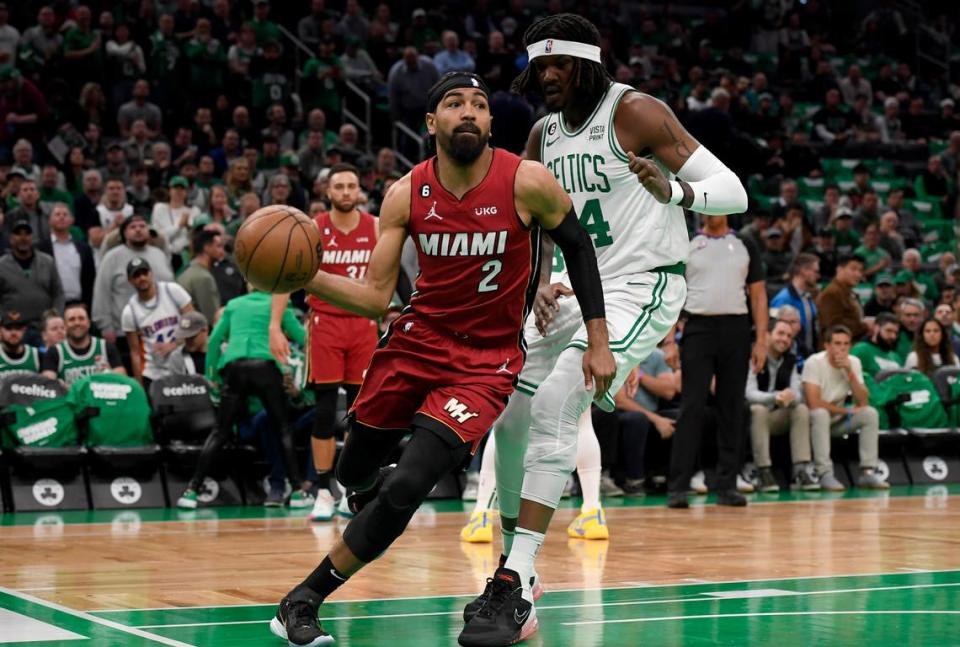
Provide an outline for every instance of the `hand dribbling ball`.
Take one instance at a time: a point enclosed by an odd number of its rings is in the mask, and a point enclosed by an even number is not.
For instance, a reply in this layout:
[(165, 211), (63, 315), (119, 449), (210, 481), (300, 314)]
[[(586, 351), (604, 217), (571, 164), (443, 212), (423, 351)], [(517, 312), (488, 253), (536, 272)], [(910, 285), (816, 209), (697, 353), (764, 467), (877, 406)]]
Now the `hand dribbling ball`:
[(257, 289), (275, 293), (289, 293), (301, 289), (314, 277), (320, 266), (321, 242), (320, 233), (314, 221), (298, 209), (283, 205), (268, 205), (256, 211), (247, 218), (237, 232), (235, 244), (235, 259), (244, 278)]

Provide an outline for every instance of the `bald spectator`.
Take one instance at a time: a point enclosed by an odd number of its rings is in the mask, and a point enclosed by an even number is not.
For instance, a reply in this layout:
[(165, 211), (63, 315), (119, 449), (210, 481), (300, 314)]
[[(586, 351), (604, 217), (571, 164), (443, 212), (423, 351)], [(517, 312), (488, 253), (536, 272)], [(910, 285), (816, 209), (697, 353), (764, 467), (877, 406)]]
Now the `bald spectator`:
[(473, 72), (476, 65), (474, 59), (460, 48), (459, 37), (455, 31), (448, 30), (443, 32), (442, 39), (444, 49), (433, 57), (433, 62), (439, 75), (454, 71)]
[(853, 290), (863, 279), (864, 259), (856, 255), (840, 257), (837, 263), (836, 276), (818, 297), (816, 303), (819, 315), (821, 333), (837, 325), (845, 326), (850, 330), (854, 340), (862, 339), (869, 331), (863, 319), (863, 311), (857, 296)]

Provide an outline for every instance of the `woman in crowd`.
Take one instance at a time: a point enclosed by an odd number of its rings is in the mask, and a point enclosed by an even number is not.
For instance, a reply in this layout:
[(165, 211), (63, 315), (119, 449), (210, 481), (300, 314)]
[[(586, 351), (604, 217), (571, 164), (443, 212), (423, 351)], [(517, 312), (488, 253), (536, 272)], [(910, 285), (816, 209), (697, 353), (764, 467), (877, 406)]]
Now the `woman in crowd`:
[(914, 349), (907, 357), (904, 367), (908, 369), (915, 369), (930, 377), (940, 366), (960, 366), (960, 362), (954, 352), (948, 335), (942, 324), (934, 318), (928, 318), (923, 324), (914, 342)]

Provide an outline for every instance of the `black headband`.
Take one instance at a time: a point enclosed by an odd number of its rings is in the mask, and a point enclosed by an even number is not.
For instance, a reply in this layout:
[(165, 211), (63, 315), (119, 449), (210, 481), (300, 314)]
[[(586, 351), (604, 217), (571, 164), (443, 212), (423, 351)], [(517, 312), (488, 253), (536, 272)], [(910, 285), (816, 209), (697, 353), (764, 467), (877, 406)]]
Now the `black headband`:
[(472, 73), (459, 71), (455, 72), (449, 72), (442, 76), (431, 88), (428, 92), (428, 103), (427, 108), (429, 112), (433, 113), (445, 95), (450, 91), (461, 88), (469, 88), (478, 89), (484, 93), (489, 99), (490, 93), (489, 88), (480, 76)]

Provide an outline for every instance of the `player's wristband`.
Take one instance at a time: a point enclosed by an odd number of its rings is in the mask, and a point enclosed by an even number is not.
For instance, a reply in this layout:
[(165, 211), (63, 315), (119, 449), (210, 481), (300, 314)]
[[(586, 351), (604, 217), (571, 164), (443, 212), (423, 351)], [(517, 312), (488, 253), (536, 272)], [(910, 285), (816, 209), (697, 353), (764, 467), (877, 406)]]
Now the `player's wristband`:
[(692, 188), (688, 183), (681, 181), (670, 181), (669, 184), (671, 188), (671, 196), (667, 203), (673, 205), (679, 205), (685, 208), (691, 208), (694, 198), (694, 192)]

